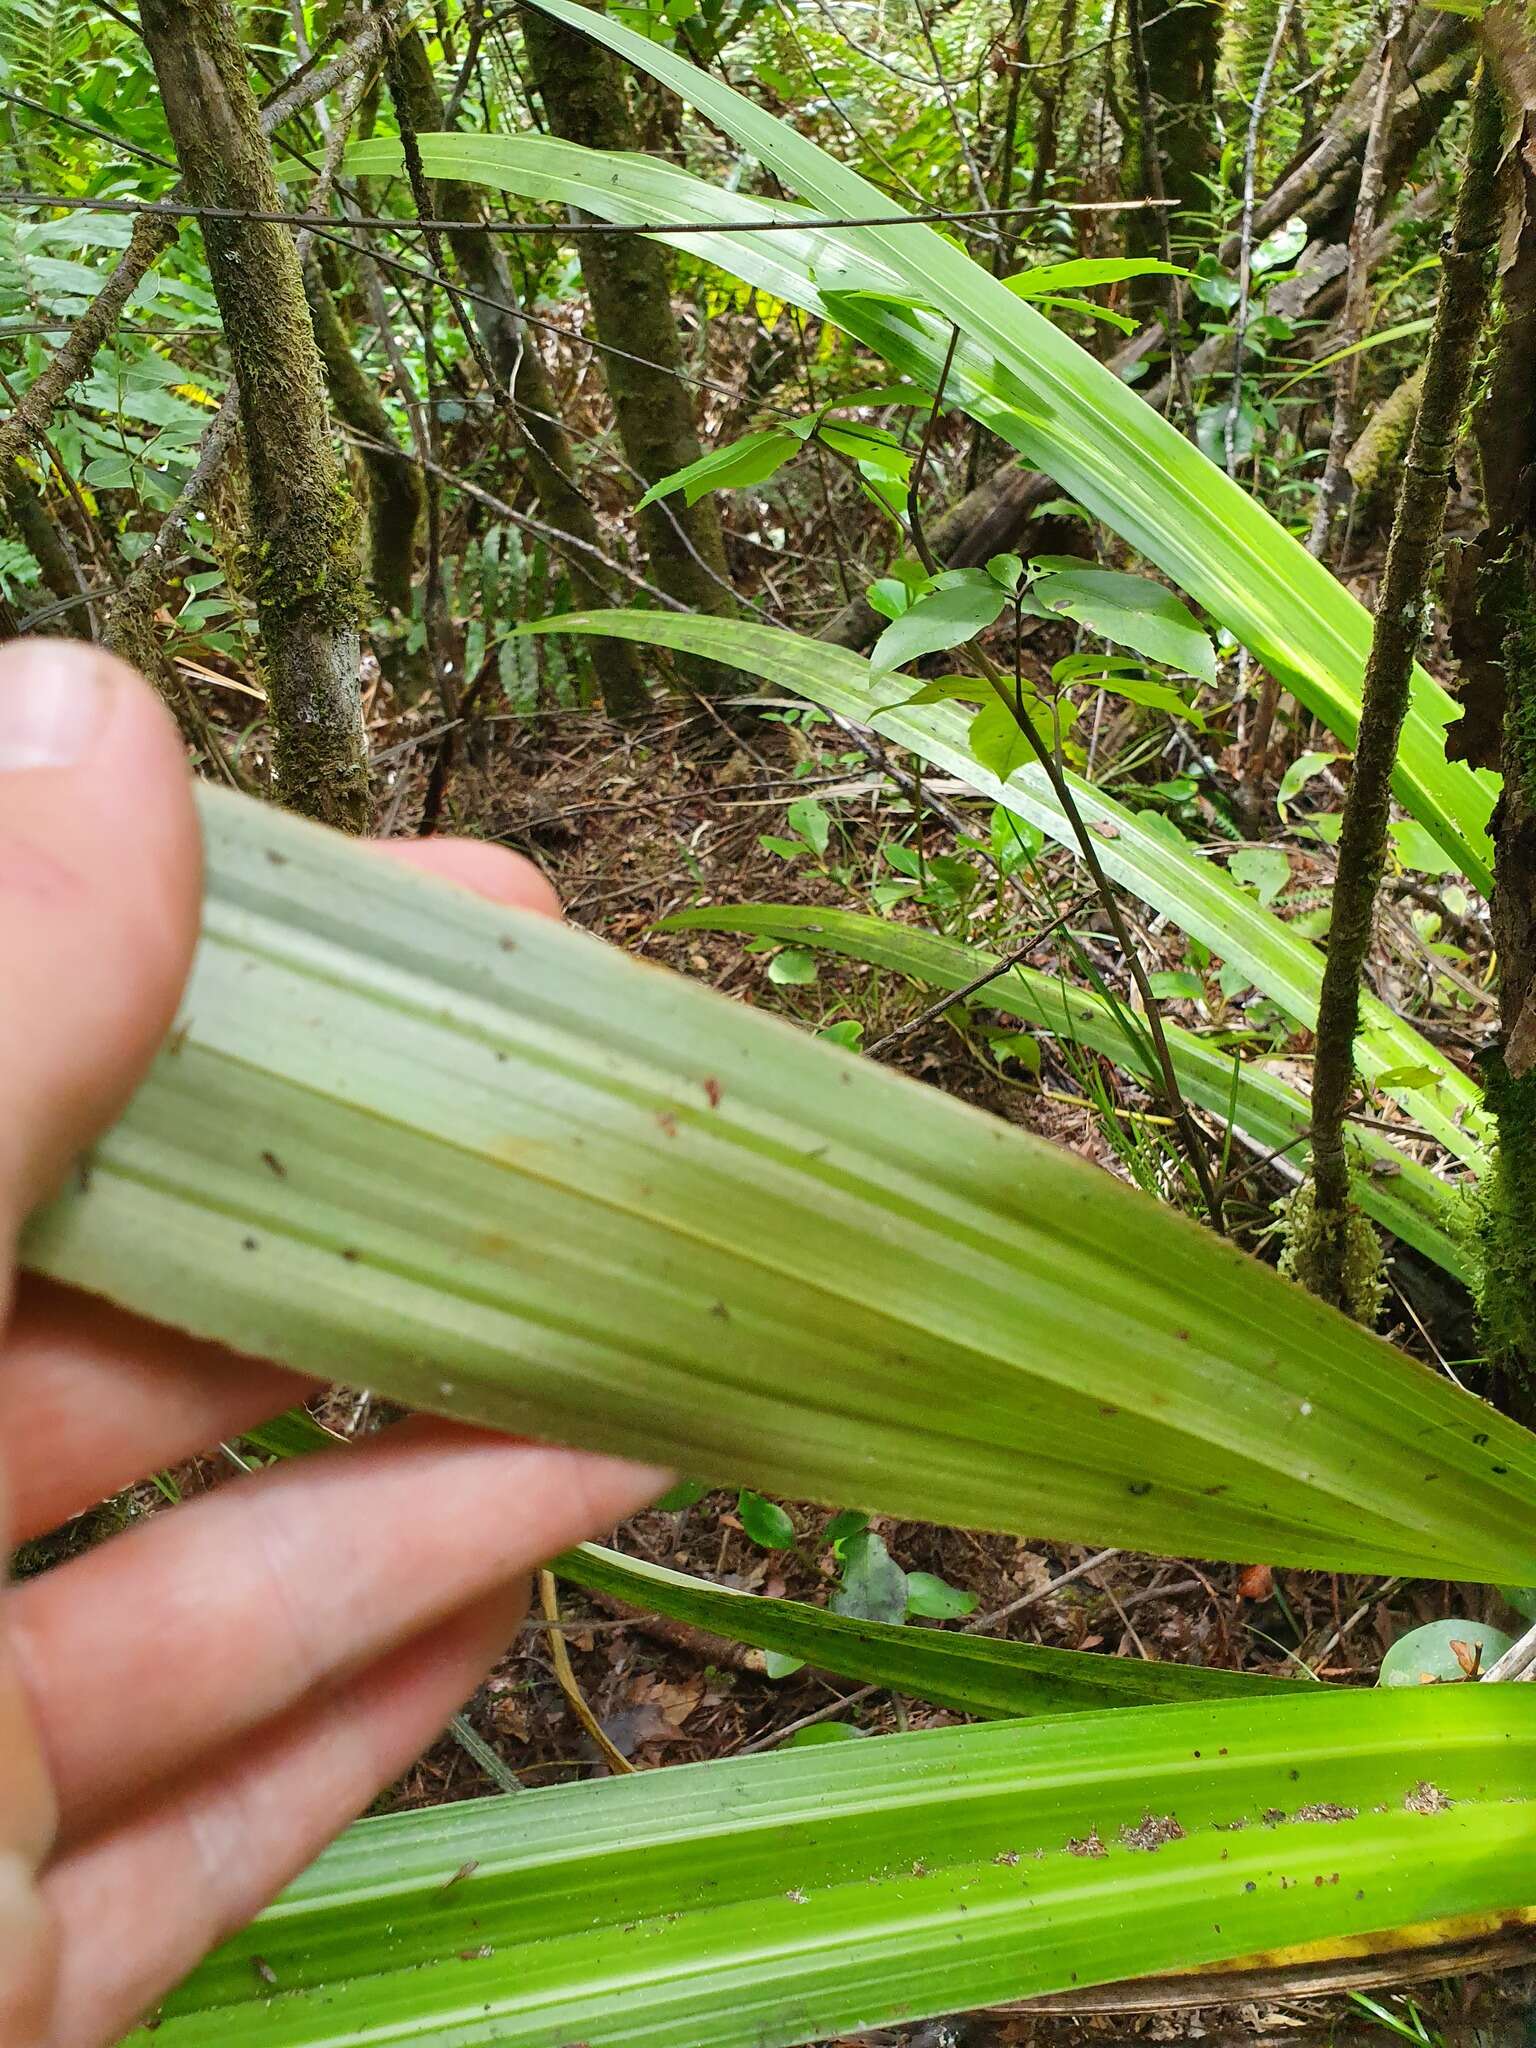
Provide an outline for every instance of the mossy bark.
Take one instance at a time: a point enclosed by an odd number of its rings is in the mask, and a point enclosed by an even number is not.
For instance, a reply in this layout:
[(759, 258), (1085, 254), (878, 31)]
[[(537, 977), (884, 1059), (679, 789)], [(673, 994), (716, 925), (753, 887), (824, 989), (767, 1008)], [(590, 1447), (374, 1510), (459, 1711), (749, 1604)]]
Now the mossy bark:
[(1464, 552), (1453, 592), (1453, 639), (1462, 661), (1467, 757), (1502, 769), (1502, 791), (1494, 814), (1495, 872), (1492, 921), (1499, 973), (1501, 1041), (1485, 1063), (1486, 1096), (1499, 1126), (1495, 1165), (1480, 1206), (1481, 1310), (1485, 1346), (1516, 1406), (1529, 1416), (1536, 1397), (1536, 169), (1536, 36), (1507, 8), (1489, 19), (1491, 60), (1502, 79), (1517, 140), (1505, 164), (1505, 215), (1497, 318), (1476, 416), (1486, 525), (1476, 542)]
[(368, 578), (376, 603), (397, 616), (410, 617), (415, 546), (425, 504), (425, 488), (419, 467), (399, 445), (394, 424), (376, 385), (358, 364), (340, 314), (313, 258), (304, 267), (304, 286), (334, 414), (359, 435), (358, 454), (367, 483)]
[[(626, 459), (647, 486), (697, 460), (701, 452), (693, 398), (682, 376), (684, 358), (672, 301), (668, 256), (661, 246), (641, 236), (594, 234), (581, 238), (581, 264), (598, 340), (621, 353), (604, 354), (602, 362)], [(596, 149), (630, 151), (640, 147), (617, 58), (600, 45), (529, 6), (520, 14), (530, 66), (551, 130), (565, 139)], [(654, 580), (667, 594), (692, 611), (732, 617), (737, 609), (729, 581), (716, 501), (708, 494), (688, 508), (673, 496), (639, 513), (639, 526)], [(738, 673), (710, 662), (678, 663), (696, 686), (713, 694), (734, 694), (744, 686)]]
[(1354, 492), (1354, 509), (1357, 518), (1387, 499), (1396, 483), (1399, 465), (1410, 439), (1423, 390), (1425, 366), (1421, 365), (1401, 380), (1375, 410), (1346, 457), (1345, 464)]
[[(599, 567), (602, 539), (593, 510), (579, 486), (571, 444), (560, 416), (558, 396), (541, 352), (526, 334), (506, 256), (491, 233), (459, 228), (446, 235), (459, 274), (476, 295), (469, 309), (503, 392), (513, 392), (535, 497), (546, 523), (575, 543), (562, 551), (575, 596), (582, 607), (604, 608), (622, 601)], [(646, 710), (650, 701), (637, 648), (629, 643), (594, 641), (592, 659), (605, 707), (612, 717), (626, 720)], [(419, 134), (443, 130), (446, 115), (425, 48), (416, 30), (406, 30), (396, 43), (396, 66), (410, 120)], [(475, 188), (445, 179), (435, 186), (438, 216), (446, 220), (473, 220), (480, 213), (481, 195)]]
[[(1195, 234), (1191, 216), (1210, 213), (1213, 201), (1205, 181), (1217, 164), (1220, 148), (1215, 119), (1215, 90), (1222, 38), (1222, 0), (1195, 0), (1181, 7), (1156, 6), (1139, 25), (1139, 45), (1144, 55), (1151, 120), (1140, 89), (1126, 96), (1127, 109), (1136, 108), (1121, 165), (1121, 188), (1128, 198), (1163, 197), (1172, 203), (1165, 213), (1146, 208), (1125, 216), (1127, 254), (1160, 259), (1167, 247)], [(1145, 318), (1154, 315), (1168, 298), (1163, 280), (1152, 276), (1132, 282), (1131, 301)]]
[(1443, 250), (1441, 280), (1421, 402), (1404, 469), (1365, 671), (1354, 764), (1342, 818), (1327, 957), (1320, 1000), (1312, 1099), (1313, 1195), (1305, 1262), (1297, 1272), (1316, 1293), (1342, 1307), (1349, 1302), (1356, 1233), (1345, 1117), (1355, 1085), (1354, 1053), (1361, 985), (1374, 926), (1375, 903), (1385, 860), (1392, 774), (1426, 613), (1429, 575), (1441, 533), (1448, 487), (1471, 382), (1474, 356), (1488, 310), (1499, 225), (1498, 178), (1503, 126), (1500, 96), (1490, 72), (1483, 72), (1474, 96), (1472, 125), (1453, 227)]
[[(363, 603), (355, 503), (330, 439), (323, 376), (291, 231), (257, 220), (208, 219), (202, 224), (211, 277), (239, 388), (241, 431), (251, 491), (252, 573), (273, 729), (276, 793), (290, 807), (346, 830), (361, 831), (368, 818), (368, 778), (358, 679), (359, 629)], [(196, 205), (277, 213), (283, 206), (228, 0), (142, 0), (141, 20), (189, 199)]]

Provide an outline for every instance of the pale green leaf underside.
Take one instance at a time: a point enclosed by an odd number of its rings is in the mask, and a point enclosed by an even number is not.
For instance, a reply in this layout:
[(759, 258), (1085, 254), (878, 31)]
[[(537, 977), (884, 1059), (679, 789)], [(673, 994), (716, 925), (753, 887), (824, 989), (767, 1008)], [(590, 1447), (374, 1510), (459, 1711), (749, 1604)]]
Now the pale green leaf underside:
[[(793, 220), (808, 210), (716, 188), (677, 169), (636, 155), (590, 152), (543, 137), (465, 136), (421, 137), (427, 169), (544, 200), (565, 201), (614, 221), (715, 221), (720, 231), (662, 237), (760, 288), (849, 329), (906, 375), (936, 386), (954, 322), (963, 337), (950, 370), (949, 394), (1150, 559), (1236, 636), (1347, 744), (1353, 744), (1370, 622), (1362, 607), (1267, 512), (1103, 366), (949, 242), (926, 226), (729, 233), (728, 223)], [(609, 45), (680, 93), (827, 214), (855, 216), (896, 212), (887, 197), (814, 144), (725, 86), (608, 17), (550, 0), (545, 10)], [(1445, 758), (1444, 727), (1457, 713), (1452, 699), (1419, 669), (1393, 784), (1399, 797), (1485, 892), (1491, 884), (1487, 831), (1494, 781)], [(381, 140), (355, 146), (348, 162), (361, 172), (399, 169), (399, 143)], [(864, 294), (895, 294), (933, 311), (916, 312)]]
[[(875, 917), (805, 904), (708, 906), (675, 914), (663, 928), (738, 932), (853, 957), (913, 978), (928, 987), (960, 989), (1001, 963), (989, 950)], [(1225, 1124), (1230, 1109), (1234, 1126), (1264, 1152), (1280, 1151), (1298, 1166), (1309, 1156), (1310, 1103), (1304, 1093), (1254, 1062), (1240, 1066), (1235, 1079), (1230, 1053), (1169, 1020), (1164, 1029), (1185, 1097)], [(1355, 1184), (1361, 1205), (1382, 1225), (1462, 1280), (1470, 1279), (1464, 1246), (1452, 1220), (1458, 1192), (1396, 1147), (1374, 1126), (1354, 1132), (1368, 1167)], [(972, 999), (979, 1007), (1011, 1014), (1106, 1056), (1155, 1086), (1159, 1080), (1143, 1039), (1127, 1030), (1111, 1001), (1050, 974), (1018, 965), (1000, 974)]]
[(1536, 1688), (1471, 1686), (1209, 1703), (945, 1730), (657, 1771), (361, 1823), (167, 2002), (159, 2029), (133, 2039), (144, 2048), (368, 2048), (385, 2043), (494, 2048), (773, 2048), (1012, 1997), (1053, 1992), (1450, 1914), (1524, 1907), (1536, 1896)]
[[(1029, 762), (1014, 769), (1005, 784), (975, 760), (967, 736), (973, 714), (957, 703), (914, 704), (909, 680), (878, 676), (859, 655), (779, 628), (676, 612), (574, 612), (524, 627), (524, 631), (597, 633), (708, 655), (787, 688), (827, 710), (869, 726), (1016, 813), (1076, 855), (1077, 835), (1039, 766)], [(1069, 771), (1068, 779), (1105, 871), (1226, 961), (1233, 962), (1298, 1025), (1315, 1029), (1325, 956), (1211, 863)], [(1391, 1083), (1386, 1089), (1440, 1144), (1476, 1171), (1487, 1164), (1480, 1138), (1484, 1117), (1480, 1091), (1447, 1057), (1377, 999), (1365, 996), (1356, 1065), (1368, 1079), (1405, 1070), (1437, 1077), (1419, 1086)]]
[(733, 1640), (803, 1660), (824, 1670), (886, 1686), (955, 1711), (991, 1718), (1048, 1715), (1130, 1706), (1289, 1694), (1299, 1681), (1201, 1667), (1116, 1658), (958, 1632), (953, 1633), (846, 1616), (796, 1601), (758, 1597), (587, 1543), (553, 1561), (552, 1570), (573, 1583)]
[(229, 793), (201, 792), (209, 864), (204, 937), (175, 1038), (83, 1177), (26, 1230), (26, 1262), (168, 1322), (322, 1375), (367, 1382), (400, 1399), (563, 1441), (669, 1461), (698, 1477), (954, 1524), (1329, 1568), (1429, 1573), (1499, 1583), (1536, 1583), (1536, 1440), (1239, 1252), (1064, 1151), (576, 932), (408, 873), (331, 834)]

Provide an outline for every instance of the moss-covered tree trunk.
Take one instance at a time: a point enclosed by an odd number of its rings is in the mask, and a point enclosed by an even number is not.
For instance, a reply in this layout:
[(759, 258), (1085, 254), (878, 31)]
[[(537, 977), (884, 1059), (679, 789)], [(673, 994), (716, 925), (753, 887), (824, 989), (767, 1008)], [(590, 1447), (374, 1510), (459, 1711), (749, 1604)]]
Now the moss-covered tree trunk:
[[(1146, 96), (1138, 89), (1127, 93), (1124, 104), (1132, 118), (1122, 161), (1121, 184), (1127, 198), (1167, 199), (1167, 209), (1146, 208), (1126, 215), (1126, 249), (1130, 255), (1160, 259), (1172, 243), (1176, 256), (1196, 232), (1192, 217), (1212, 211), (1212, 197), (1204, 181), (1217, 165), (1220, 148), (1215, 119), (1215, 92), (1222, 37), (1222, 0), (1189, 0), (1182, 7), (1148, 6), (1136, 17), (1137, 45), (1145, 60)], [(1132, 302), (1146, 318), (1160, 311), (1168, 295), (1161, 279), (1154, 277), (1134, 281)]]
[(1482, 1209), (1482, 1308), (1485, 1347), (1506, 1376), (1516, 1403), (1528, 1416), (1536, 1393), (1536, 168), (1536, 36), (1506, 6), (1491, 11), (1487, 33), (1517, 143), (1506, 155), (1500, 289), (1493, 343), (1475, 418), (1484, 499), (1485, 529), (1460, 555), (1452, 583), (1453, 643), (1461, 661), (1464, 717), (1450, 730), (1461, 754), (1502, 771), (1502, 791), (1493, 819), (1495, 874), (1492, 920), (1499, 975), (1501, 1041), (1484, 1062), (1485, 1086), (1498, 1126), (1496, 1164)]
[(1428, 605), (1428, 590), (1471, 382), (1474, 356), (1488, 310), (1499, 224), (1498, 173), (1503, 128), (1500, 95), (1487, 71), (1474, 93), (1471, 128), (1454, 222), (1442, 250), (1441, 280), (1420, 405), (1405, 462), (1365, 669), (1354, 763), (1341, 824), (1326, 964), (1321, 988), (1312, 1097), (1312, 1180), (1309, 1204), (1294, 1209), (1288, 1267), (1324, 1298), (1361, 1315), (1374, 1297), (1370, 1229), (1354, 1206), (1346, 1117), (1354, 1087), (1360, 992), (1374, 926), (1376, 898), (1385, 862), (1392, 776)]
[[(459, 228), (446, 235), (456, 266), (475, 297), (469, 309), (502, 391), (514, 393), (519, 425), (523, 431), (531, 481), (541, 515), (556, 532), (569, 537), (563, 556), (576, 598), (582, 606), (604, 608), (622, 600), (599, 564), (605, 551), (595, 515), (576, 478), (574, 455), (560, 413), (557, 393), (540, 350), (528, 338), (504, 253), (491, 233)], [(593, 642), (592, 659), (606, 710), (615, 718), (627, 719), (643, 711), (650, 701), (637, 648), (621, 641)], [(438, 132), (446, 125), (444, 107), (424, 45), (413, 28), (398, 37), (394, 59), (408, 116), (418, 133)], [(436, 184), (436, 211), (443, 220), (472, 221), (480, 213), (481, 195), (476, 189), (452, 180)]]
[[(210, 272), (239, 388), (241, 431), (250, 483), (254, 586), (273, 732), (277, 794), (288, 806), (346, 830), (363, 830), (368, 817), (368, 779), (358, 674), (362, 590), (355, 504), (330, 438), (322, 370), (291, 230), (258, 220), (206, 219), (202, 225)], [(189, 199), (194, 205), (272, 213), (284, 208), (228, 0), (142, 0), (141, 21)]]
[[(581, 240), (581, 263), (598, 340), (613, 351), (601, 358), (626, 459), (648, 486), (692, 462), (701, 452), (693, 397), (681, 374), (685, 362), (672, 301), (668, 259), (663, 247), (641, 236), (593, 234)], [(565, 139), (596, 149), (633, 151), (640, 147), (618, 59), (600, 45), (529, 6), (520, 12), (530, 66), (551, 130)], [(737, 610), (728, 577), (716, 502), (708, 494), (690, 508), (671, 496), (639, 514), (640, 530), (656, 584), (690, 610), (731, 617)], [(697, 662), (685, 670), (699, 687), (723, 694), (741, 689), (739, 674)]]
[(304, 266), (304, 284), (331, 402), (337, 417), (358, 435), (357, 451), (367, 483), (368, 579), (375, 601), (386, 610), (405, 619), (411, 614), (415, 544), (425, 504), (425, 488), (419, 467), (400, 446), (393, 422), (376, 382), (358, 364), (346, 329), (314, 256)]

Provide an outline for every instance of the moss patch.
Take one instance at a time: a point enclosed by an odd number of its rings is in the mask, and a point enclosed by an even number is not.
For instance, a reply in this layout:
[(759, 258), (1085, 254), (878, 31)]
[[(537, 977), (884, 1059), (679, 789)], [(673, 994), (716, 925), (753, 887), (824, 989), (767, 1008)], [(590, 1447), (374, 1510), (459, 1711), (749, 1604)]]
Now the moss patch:
[(1342, 1254), (1333, 1242), (1337, 1225), (1323, 1219), (1318, 1212), (1313, 1184), (1310, 1179), (1275, 1206), (1282, 1228), (1283, 1245), (1278, 1270), (1325, 1299), (1332, 1295), (1331, 1276), (1342, 1272), (1342, 1298), (1339, 1305), (1354, 1319), (1371, 1328), (1377, 1323), (1386, 1301), (1386, 1262), (1381, 1241), (1373, 1225), (1352, 1202), (1344, 1212)]
[(1472, 1241), (1478, 1270), (1476, 1291), (1484, 1337), (1491, 1363), (1536, 1385), (1536, 1074), (1511, 1078), (1501, 1059), (1490, 1059), (1485, 1077), (1489, 1104), (1498, 1119), (1499, 1139), (1492, 1168), (1474, 1196)]

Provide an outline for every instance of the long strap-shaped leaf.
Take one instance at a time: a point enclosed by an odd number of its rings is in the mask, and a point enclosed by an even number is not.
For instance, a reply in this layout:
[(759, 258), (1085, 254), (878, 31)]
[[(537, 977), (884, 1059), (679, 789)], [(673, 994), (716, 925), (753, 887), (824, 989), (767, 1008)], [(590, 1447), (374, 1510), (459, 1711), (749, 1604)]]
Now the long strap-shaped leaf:
[[(827, 710), (868, 725), (1028, 820), (1075, 855), (1077, 836), (1038, 765), (1028, 761), (1003, 783), (976, 761), (967, 739), (971, 713), (956, 704), (904, 705), (913, 692), (910, 679), (878, 676), (863, 657), (782, 629), (679, 613), (615, 611), (566, 614), (525, 627), (525, 631), (600, 633), (712, 656), (794, 691)], [(1086, 781), (1068, 773), (1080, 813), (1099, 839), (1098, 856), (1106, 871), (1225, 960), (1238, 964), (1294, 1021), (1315, 1028), (1323, 965), (1322, 953), (1157, 822), (1151, 825)], [(1480, 1136), (1485, 1121), (1480, 1092), (1442, 1053), (1377, 999), (1365, 998), (1356, 1061), (1363, 1075), (1381, 1084), (1438, 1142), (1476, 1170), (1487, 1163)], [(1432, 1083), (1392, 1080), (1393, 1073), (1434, 1074)]]
[[(713, 232), (660, 234), (659, 239), (854, 333), (903, 372), (934, 389), (949, 360), (948, 396), (1033, 461), (1066, 480), (1066, 458), (1041, 459), (1038, 408), (1021, 402), (1017, 375), (967, 327), (951, 359), (949, 322), (890, 302), (890, 296), (921, 297), (911, 266), (871, 243), (868, 231), (783, 225), (808, 216), (808, 209), (723, 190), (665, 162), (642, 156), (591, 151), (546, 137), (456, 134), (421, 138), (428, 169), (535, 200), (583, 206), (601, 217), (630, 225), (669, 220), (720, 224)], [(1143, 469), (1179, 450), (1216, 481), (1219, 495), (1236, 496), (1248, 507), (1253, 534), (1306, 561), (1305, 588), (1285, 616), (1294, 634), (1310, 597), (1336, 639), (1341, 630), (1357, 653), (1292, 667), (1287, 678), (1304, 704), (1350, 746), (1357, 730), (1363, 616), (1354, 601), (1254, 502), (1157, 419), (1162, 438), (1144, 454)], [(1451, 700), (1421, 671), (1414, 699), (1423, 713), (1411, 721), (1397, 787), (1400, 799), (1444, 841), (1447, 815), (1460, 819), (1453, 854), (1483, 887), (1488, 883), (1485, 823), (1493, 784), (1444, 758), (1443, 724), (1455, 715)], [(1156, 416), (1076, 345), (1048, 329), (1075, 367), (1085, 365), (1095, 403), (1112, 401), (1137, 427)], [(347, 160), (358, 173), (377, 174), (402, 168), (401, 145), (386, 137), (355, 145)], [(1136, 473), (1110, 469), (1100, 479), (1101, 490), (1127, 491)], [(1129, 533), (1128, 513), (1101, 509), (1107, 523)], [(1241, 636), (1241, 627), (1209, 598), (1208, 603)], [(1226, 568), (1239, 575), (1236, 554)]]
[(553, 1561), (552, 1569), (572, 1583), (734, 1640), (814, 1663), (823, 1670), (882, 1685), (957, 1711), (992, 1718), (1101, 1710), (1105, 1708), (1290, 1693), (1298, 1681), (1187, 1665), (1127, 1660), (982, 1636), (910, 1627), (844, 1616), (802, 1602), (764, 1598), (722, 1586), (587, 1543)]
[(203, 792), (209, 875), (203, 940), (177, 1034), (86, 1175), (28, 1228), (23, 1253), (30, 1265), (241, 1349), (519, 1431), (676, 1462), (696, 1475), (953, 1523), (1342, 1569), (1409, 1571), (1512, 1584), (1536, 1582), (1536, 1439), (1242, 1254), (1066, 1152), (578, 933), (392, 867), (335, 835), (229, 793)]
[[(949, 352), (950, 327), (929, 313), (912, 313), (867, 295), (911, 295), (907, 273), (872, 249), (852, 247), (849, 231), (800, 224), (817, 218), (811, 209), (714, 186), (673, 164), (648, 156), (592, 150), (544, 136), (456, 133), (420, 137), (424, 166), (433, 173), (538, 201), (584, 208), (604, 219), (636, 227), (663, 221), (688, 222), (688, 230), (658, 233), (654, 239), (722, 269), (772, 297), (849, 329), (895, 359), (930, 392), (938, 387)], [(962, 337), (950, 362), (945, 396), (1022, 450), (1028, 443), (1026, 429), (994, 358), (983, 346)], [(366, 177), (399, 172), (405, 162), (399, 140), (380, 136), (350, 146), (348, 169)], [(1331, 706), (1322, 697), (1315, 708), (1326, 721)]]
[[(878, 917), (802, 904), (707, 906), (675, 914), (661, 928), (737, 932), (845, 955), (912, 977), (923, 985), (960, 990), (988, 971), (999, 970), (974, 1001), (1042, 1026), (1069, 1043), (1081, 1043), (1156, 1085), (1160, 1080), (1143, 1041), (1128, 1030), (1106, 998), (1022, 965), (1008, 969), (988, 950)], [(1266, 1152), (1284, 1149), (1297, 1164), (1306, 1159), (1311, 1107), (1305, 1093), (1253, 1062), (1234, 1067), (1228, 1052), (1170, 1021), (1164, 1024), (1174, 1066), (1185, 1097), (1224, 1122), (1230, 1110), (1235, 1128)], [(1451, 1223), (1458, 1192), (1402, 1151), (1374, 1126), (1356, 1132), (1370, 1169), (1359, 1182), (1360, 1203), (1385, 1227), (1463, 1280), (1470, 1278), (1463, 1246)]]
[[(606, 219), (630, 225), (669, 221), (720, 224), (714, 231), (662, 234), (656, 238), (849, 330), (917, 382), (936, 389), (948, 359), (947, 395), (1031, 460), (1039, 459), (1040, 427), (1008, 367), (967, 328), (951, 359), (949, 322), (889, 301), (919, 294), (911, 268), (868, 242), (866, 231), (783, 225), (807, 217), (806, 209), (722, 189), (663, 161), (638, 155), (590, 151), (546, 137), (446, 133), (420, 138), (425, 164), (432, 172), (542, 201), (581, 206)], [(1444, 758), (1443, 724), (1455, 714), (1450, 699), (1421, 671), (1415, 699), (1423, 714), (1411, 723), (1397, 795), (1443, 839), (1447, 814), (1462, 820), (1452, 853), (1482, 885), (1488, 883), (1485, 822), (1492, 784)], [(1324, 623), (1358, 636), (1363, 617), (1354, 601), (1258, 506), (1186, 444), (1157, 420), (1162, 436), (1141, 467), (1181, 450), (1220, 484), (1218, 495), (1237, 496), (1248, 507), (1253, 531), (1308, 563), (1307, 587), (1285, 616), (1294, 633), (1310, 596), (1321, 609)], [(1293, 667), (1287, 676), (1301, 701), (1349, 746), (1357, 728), (1361, 654)], [(379, 137), (352, 147), (348, 166), (363, 175), (399, 171), (403, 160), (399, 141)], [(1096, 402), (1105, 401), (1106, 383), (1120, 412), (1128, 401), (1123, 385), (1073, 344), (1051, 330), (1057, 343), (1086, 365)], [(1113, 471), (1099, 485), (1125, 492), (1136, 473)], [(1137, 426), (1157, 416), (1132, 396), (1130, 417)], [(1108, 524), (1129, 532), (1126, 513), (1102, 512)], [(1063, 458), (1040, 465), (1066, 479)], [(1426, 808), (1422, 800), (1427, 786), (1436, 800)]]
[[(1019, 422), (1013, 443), (1204, 606), (1307, 702), (1328, 701), (1327, 724), (1347, 737), (1354, 731), (1371, 624), (1363, 609), (1266, 511), (1106, 369), (945, 238), (918, 224), (845, 230), (840, 238), (854, 260), (844, 289), (868, 289), (858, 272), (874, 257), (892, 265), (913, 303), (934, 309), (995, 359), (997, 383)], [(566, 0), (535, 0), (545, 11), (613, 49), (671, 88), (827, 214), (858, 217), (898, 211), (878, 189), (799, 132), (674, 53), (602, 13)], [(1400, 749), (1396, 786), (1402, 799), (1483, 890), (1491, 886), (1486, 828), (1495, 782), (1445, 758), (1444, 727), (1456, 714), (1451, 699), (1420, 669)]]
[(330, 2048), (429, 2042), (436, 2048), (700, 2048), (773, 2048), (1010, 1997), (1050, 1992), (1446, 1915), (1520, 1908), (1536, 1897), (1536, 1696), (1529, 1687), (1463, 1687), (1163, 1707), (933, 1732), (661, 1771), (361, 1823), (172, 1998), (142, 2048)]

